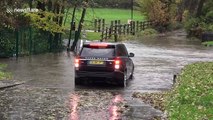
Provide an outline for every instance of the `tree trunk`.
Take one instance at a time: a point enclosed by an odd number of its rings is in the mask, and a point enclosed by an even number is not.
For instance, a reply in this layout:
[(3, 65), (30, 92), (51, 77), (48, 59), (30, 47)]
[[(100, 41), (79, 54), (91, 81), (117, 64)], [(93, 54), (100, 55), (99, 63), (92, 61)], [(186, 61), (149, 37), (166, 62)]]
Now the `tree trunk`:
[(196, 17), (200, 17), (202, 13), (202, 9), (204, 4), (206, 0), (200, 0), (198, 6), (197, 10)]
[(75, 39), (72, 45), (71, 50), (72, 51), (74, 51), (77, 43), (80, 37), (81, 31), (83, 26), (84, 20), (84, 19), (86, 12), (87, 8), (88, 0), (86, 0), (84, 4), (85, 4), (84, 8), (83, 9), (81, 18), (79, 23), (78, 30), (75, 36)]

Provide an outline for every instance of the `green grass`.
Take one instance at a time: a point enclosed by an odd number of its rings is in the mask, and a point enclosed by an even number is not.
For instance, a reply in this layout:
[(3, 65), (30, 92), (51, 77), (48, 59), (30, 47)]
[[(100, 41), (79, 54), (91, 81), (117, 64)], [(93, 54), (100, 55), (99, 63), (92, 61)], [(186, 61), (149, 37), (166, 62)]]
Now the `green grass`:
[[(127, 9), (120, 9), (102, 8), (97, 8), (91, 9), (93, 8), (88, 8), (86, 14), (85, 20), (84, 29), (93, 29), (94, 25), (94, 19), (98, 18), (101, 19), (105, 19), (107, 24), (109, 25), (111, 21), (116, 20), (121, 20), (122, 25), (127, 23), (128, 19), (131, 19), (131, 10)], [(134, 11), (134, 17), (133, 15), (134, 20), (143, 21), (145, 20), (145, 17), (138, 11)], [(73, 9), (70, 9), (69, 12), (69, 14), (66, 21), (66, 28), (68, 28), (70, 27), (70, 23), (72, 15), (72, 13)], [(76, 17), (75, 19), (77, 23), (79, 22), (81, 15), (81, 13), (82, 9), (78, 9), (76, 12)]]
[(95, 32), (87, 32), (86, 35), (86, 39), (89, 40), (100, 40), (101, 36), (101, 33)]
[(1, 64), (0, 62), (0, 80), (6, 80), (11, 79), (11, 75), (12, 77), (11, 73), (2, 71), (8, 66), (5, 64)]
[(206, 42), (201, 43), (206, 46), (213, 46), (213, 41), (208, 41)]
[(171, 93), (170, 91), (166, 104), (167, 102), (166, 108), (169, 114), (169, 118), (172, 120), (192, 120), (213, 119), (213, 62), (209, 62), (205, 63), (197, 63), (190, 65), (186, 66), (183, 70), (180, 76), (178, 77), (176, 86), (175, 87)]

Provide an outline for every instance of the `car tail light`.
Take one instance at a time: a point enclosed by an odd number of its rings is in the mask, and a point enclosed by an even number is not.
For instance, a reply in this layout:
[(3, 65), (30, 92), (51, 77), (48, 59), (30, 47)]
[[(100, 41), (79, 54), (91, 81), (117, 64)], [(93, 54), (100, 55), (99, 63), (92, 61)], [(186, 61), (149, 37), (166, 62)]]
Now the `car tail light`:
[(80, 60), (79, 59), (75, 59), (75, 67), (78, 68), (79, 66)]
[(120, 69), (120, 60), (116, 60), (114, 61), (115, 63), (114, 68), (116, 69)]
[(102, 43), (92, 43), (91, 42), (90, 47), (103, 47), (104, 48), (108, 46), (108, 44)]

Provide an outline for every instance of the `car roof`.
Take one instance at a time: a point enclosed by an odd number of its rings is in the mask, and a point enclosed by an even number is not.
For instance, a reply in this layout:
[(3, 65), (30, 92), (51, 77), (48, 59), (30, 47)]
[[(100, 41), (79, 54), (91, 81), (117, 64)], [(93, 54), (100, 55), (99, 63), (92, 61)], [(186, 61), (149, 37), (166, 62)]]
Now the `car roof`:
[(83, 45), (97, 44), (105, 44), (113, 46), (119, 45), (124, 43), (120, 43), (106, 42), (84, 42)]

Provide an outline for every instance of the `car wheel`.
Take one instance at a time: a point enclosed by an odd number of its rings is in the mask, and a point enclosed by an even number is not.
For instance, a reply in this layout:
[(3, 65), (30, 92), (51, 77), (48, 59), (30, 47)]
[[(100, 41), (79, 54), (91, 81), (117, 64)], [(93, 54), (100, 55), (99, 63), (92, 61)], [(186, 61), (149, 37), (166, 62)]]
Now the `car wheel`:
[(134, 69), (134, 65), (131, 73), (131, 74), (129, 78), (132, 79), (133, 79)]
[(127, 85), (127, 73), (125, 71), (123, 75), (123, 80), (120, 81), (119, 84), (121, 87), (126, 87)]
[(80, 85), (82, 83), (80, 79), (79, 78), (75, 78), (75, 85)]

